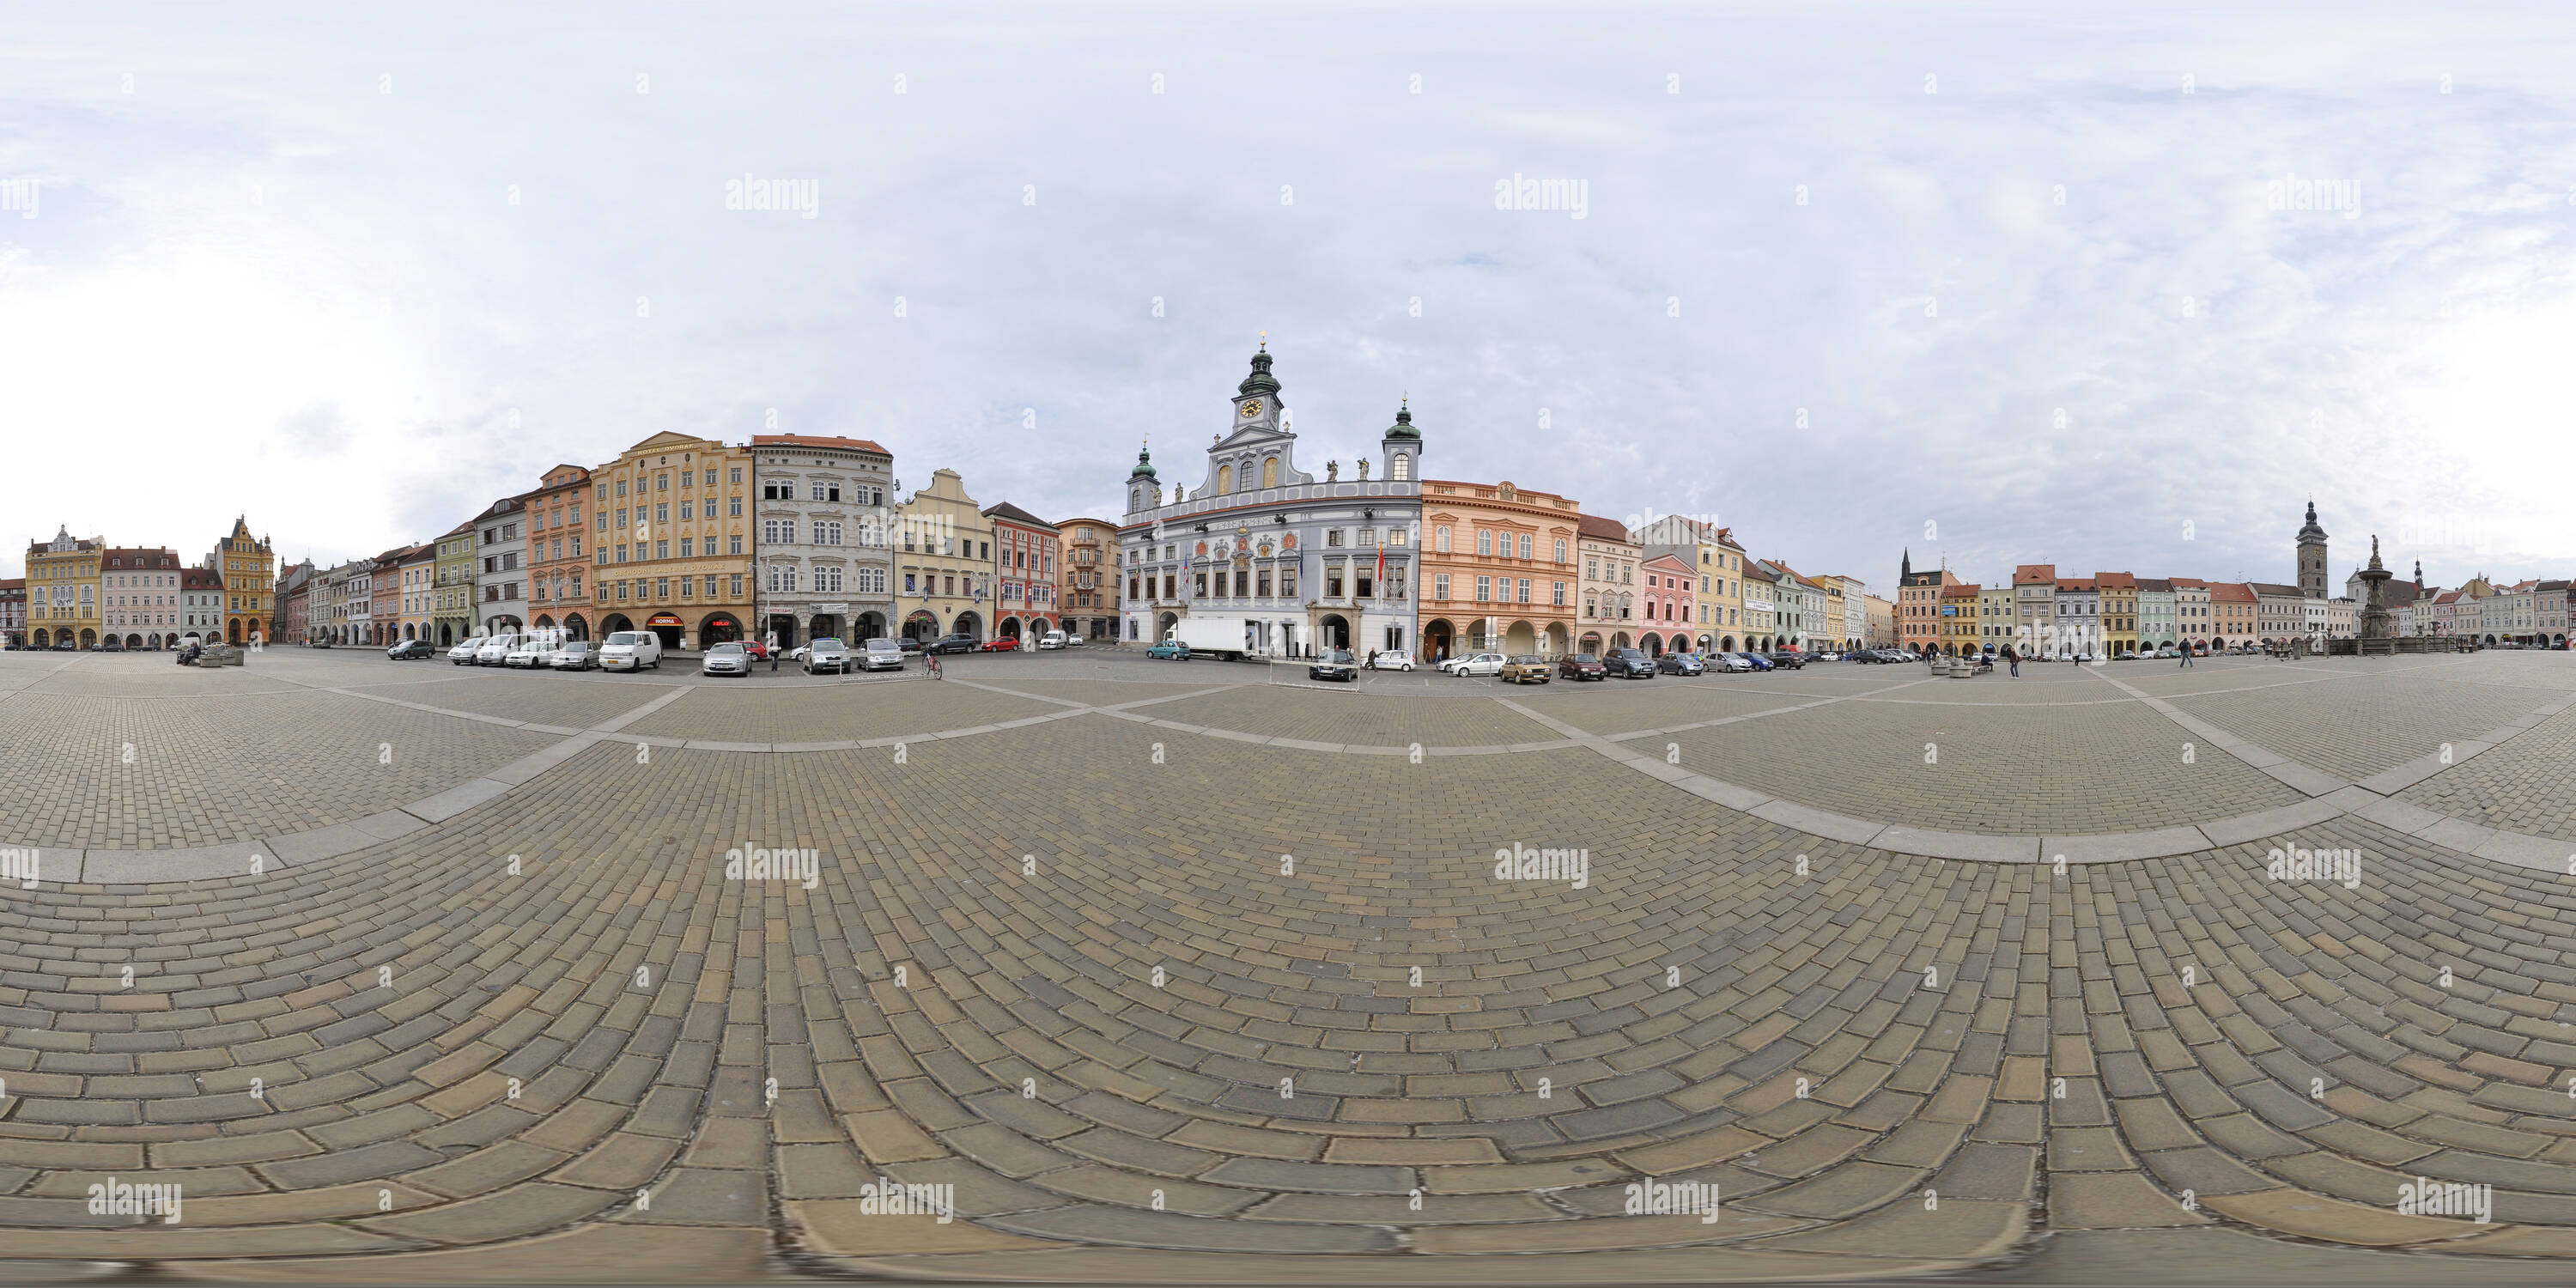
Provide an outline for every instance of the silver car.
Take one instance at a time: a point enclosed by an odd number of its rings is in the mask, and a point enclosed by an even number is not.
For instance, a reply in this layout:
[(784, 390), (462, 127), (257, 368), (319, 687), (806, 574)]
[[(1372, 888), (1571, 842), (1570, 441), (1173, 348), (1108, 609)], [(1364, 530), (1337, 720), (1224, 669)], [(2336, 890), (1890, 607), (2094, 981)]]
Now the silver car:
[(564, 642), (553, 655), (551, 664), (554, 669), (582, 670), (597, 669), (599, 665), (599, 655), (590, 642), (577, 640)]
[(862, 671), (904, 670), (904, 653), (899, 640), (885, 638), (867, 640), (856, 655), (856, 664)]
[(708, 649), (702, 664), (702, 674), (710, 676), (724, 674), (747, 676), (752, 668), (750, 654), (742, 643), (730, 641), (714, 645)]
[(849, 654), (843, 642), (835, 638), (820, 638), (814, 640), (803, 650), (802, 663), (805, 673), (811, 675), (826, 672), (837, 674), (847, 673)]

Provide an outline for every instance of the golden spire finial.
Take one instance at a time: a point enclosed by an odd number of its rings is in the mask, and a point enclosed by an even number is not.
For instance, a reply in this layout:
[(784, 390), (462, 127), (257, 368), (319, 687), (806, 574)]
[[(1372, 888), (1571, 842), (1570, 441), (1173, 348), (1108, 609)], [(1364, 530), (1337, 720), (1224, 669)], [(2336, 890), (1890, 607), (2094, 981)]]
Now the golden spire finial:
[(1260, 348), (1266, 352), (1266, 329), (1260, 332)]

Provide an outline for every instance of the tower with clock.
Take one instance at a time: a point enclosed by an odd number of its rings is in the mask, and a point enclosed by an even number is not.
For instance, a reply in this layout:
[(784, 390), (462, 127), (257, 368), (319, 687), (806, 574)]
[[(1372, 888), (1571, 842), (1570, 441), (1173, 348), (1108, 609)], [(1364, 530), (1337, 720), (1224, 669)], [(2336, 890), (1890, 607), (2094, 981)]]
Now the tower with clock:
[(1143, 452), (1128, 479), (1129, 511), (1121, 529), (1123, 635), (1147, 643), (1171, 636), (1181, 616), (1227, 619), (1226, 636), (1240, 628), (1247, 654), (1306, 657), (1321, 649), (1381, 650), (1414, 648), (1414, 556), (1419, 543), (1422, 439), (1407, 409), (1377, 438), (1381, 469), (1373, 479), (1362, 456), (1357, 479), (1302, 470), (1294, 459), (1299, 437), (1285, 413), (1265, 336), (1230, 401), (1229, 425), (1212, 437), (1202, 480), (1165, 503), (1161, 481)]

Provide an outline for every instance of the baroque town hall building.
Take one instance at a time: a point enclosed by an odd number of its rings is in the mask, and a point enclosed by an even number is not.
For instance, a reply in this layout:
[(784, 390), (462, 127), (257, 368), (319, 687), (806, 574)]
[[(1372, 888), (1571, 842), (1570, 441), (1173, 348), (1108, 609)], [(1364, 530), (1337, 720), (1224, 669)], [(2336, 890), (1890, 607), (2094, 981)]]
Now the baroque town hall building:
[(1202, 481), (1167, 498), (1148, 452), (1141, 451), (1126, 485), (1126, 513), (1119, 531), (1122, 634), (1128, 642), (1164, 639), (1183, 617), (1219, 620), (1240, 631), (1247, 655), (1304, 657), (1323, 647), (1360, 651), (1416, 648), (1415, 592), (1421, 513), (1423, 439), (1405, 410), (1383, 434), (1374, 479), (1370, 460), (1358, 460), (1355, 479), (1341, 479), (1338, 461), (1330, 462), (1322, 480), (1296, 467), (1296, 436), (1286, 425), (1265, 341), (1232, 400), (1229, 429), (1208, 448)]

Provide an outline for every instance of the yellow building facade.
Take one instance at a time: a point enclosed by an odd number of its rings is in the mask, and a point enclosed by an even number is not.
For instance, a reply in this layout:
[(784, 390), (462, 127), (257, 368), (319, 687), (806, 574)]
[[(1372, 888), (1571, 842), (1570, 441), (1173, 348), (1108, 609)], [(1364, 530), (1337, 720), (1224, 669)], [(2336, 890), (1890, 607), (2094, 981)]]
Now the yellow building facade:
[(29, 642), (39, 648), (50, 648), (67, 639), (81, 650), (96, 645), (101, 618), (101, 558), (104, 538), (75, 539), (64, 529), (58, 529), (58, 536), (49, 542), (31, 543), (26, 556), (27, 628)]
[(897, 505), (893, 548), (895, 608), (902, 636), (928, 642), (947, 634), (964, 634), (980, 641), (992, 635), (994, 592), (993, 522), (964, 490), (961, 474), (944, 467), (934, 472), (931, 483)]
[(246, 516), (240, 516), (230, 534), (220, 540), (211, 556), (211, 568), (222, 577), (225, 588), (225, 639), (234, 645), (267, 640), (273, 626), (277, 570), (275, 557), (267, 538), (253, 538), (246, 528)]
[(748, 512), (752, 458), (748, 449), (673, 431), (652, 436), (592, 472), (592, 604), (601, 638), (618, 631), (652, 631), (668, 649), (701, 650), (715, 643), (742, 640), (753, 615), (752, 559), (754, 547)]

